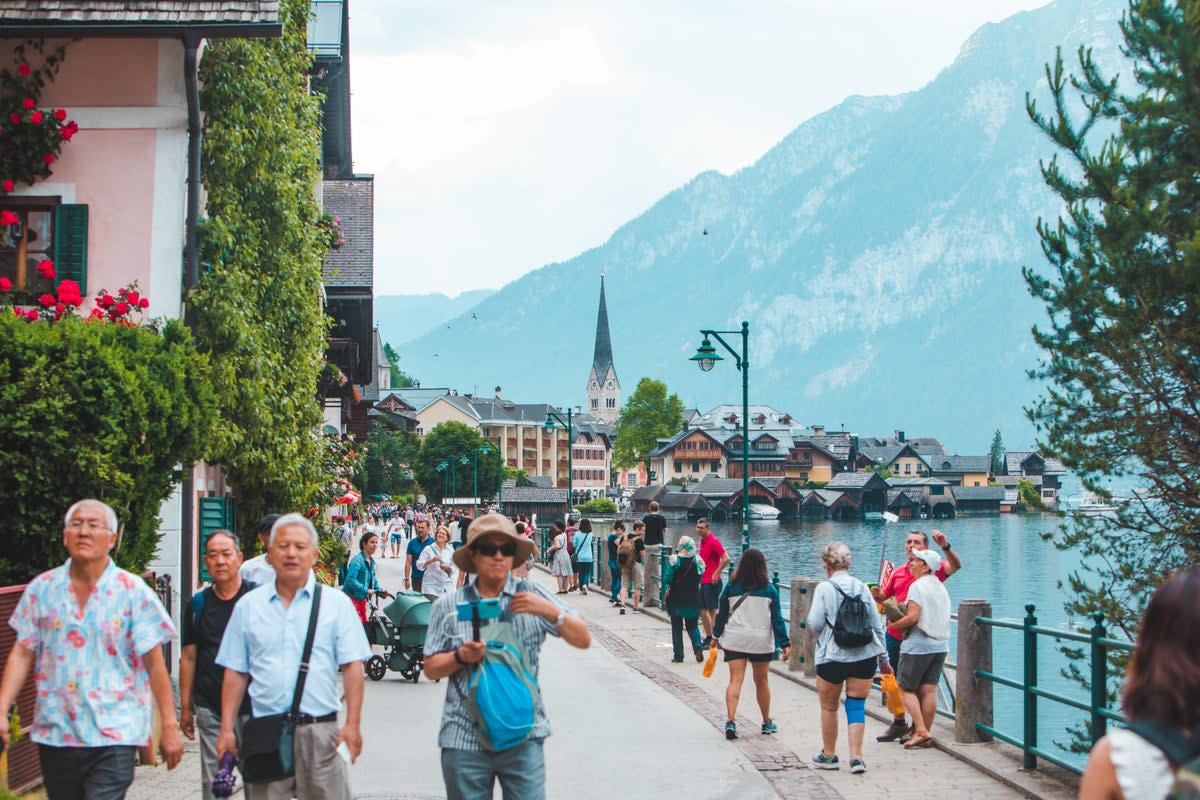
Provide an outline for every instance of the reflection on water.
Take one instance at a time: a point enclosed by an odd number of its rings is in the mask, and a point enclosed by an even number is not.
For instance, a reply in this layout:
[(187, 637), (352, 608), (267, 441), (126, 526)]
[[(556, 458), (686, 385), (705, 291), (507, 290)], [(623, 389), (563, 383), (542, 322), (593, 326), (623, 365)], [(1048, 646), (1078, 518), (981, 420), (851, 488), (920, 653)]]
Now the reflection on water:
[[(1042, 537), (1062, 524), (1060, 518), (1051, 515), (1010, 515), (965, 517), (948, 520), (915, 520), (889, 524), (882, 521), (751, 520), (750, 545), (765, 552), (769, 569), (786, 585), (792, 577), (825, 578), (819, 552), (829, 541), (843, 541), (852, 551), (851, 573), (865, 581), (877, 580), (881, 554), (898, 565), (904, 560), (904, 539), (909, 529), (944, 530), (963, 566), (945, 585), (955, 606), (965, 599), (984, 599), (992, 603), (993, 617), (1022, 620), (1026, 604), (1034, 604), (1040, 625), (1089, 624), (1087, 620), (1069, 619), (1063, 608), (1067, 574), (1078, 567), (1081, 559), (1074, 553), (1060, 551)], [(1059, 675), (1066, 658), (1044, 637), (1039, 640), (1039, 684), (1044, 688), (1085, 702), (1089, 699), (1080, 687)], [(1043, 747), (1065, 740), (1065, 726), (1083, 721), (1084, 713), (1043, 699), (1039, 705), (1039, 741)], [(1022, 633), (994, 628), (994, 669), (1000, 675), (1020, 680), (1023, 673)], [(1021, 738), (1021, 693), (1004, 687), (995, 687), (996, 727)], [(741, 522), (712, 522), (712, 528), (735, 560), (741, 548)], [(672, 544), (684, 533), (694, 536), (694, 526), (681, 520), (671, 520), (667, 535)], [(950, 660), (955, 660), (955, 642), (951, 642)], [(1082, 764), (1082, 757), (1070, 757)]]

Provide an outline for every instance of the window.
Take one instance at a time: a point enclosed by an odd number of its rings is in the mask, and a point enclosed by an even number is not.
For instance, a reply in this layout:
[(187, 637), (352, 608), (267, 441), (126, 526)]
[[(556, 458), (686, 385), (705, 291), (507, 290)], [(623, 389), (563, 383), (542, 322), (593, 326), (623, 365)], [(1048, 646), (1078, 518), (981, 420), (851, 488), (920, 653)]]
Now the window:
[(676, 473), (682, 473), (682, 463), (678, 461), (674, 461), (674, 468)]
[(911, 474), (912, 470), (912, 466), (911, 462), (906, 462), (904, 465), (904, 474)]
[(631, 472), (627, 474), (626, 479), (627, 486), (632, 487), (636, 487), (638, 484), (638, 474), (635, 472)]
[(606, 408), (612, 409), (616, 407), (616, 402), (615, 398), (606, 398)]
[(698, 461), (693, 461), (691, 465), (693, 473), (698, 473), (700, 465)]
[(940, 485), (935, 485), (930, 487), (930, 495), (944, 495), (945, 487)]
[[(0, 229), (0, 276), (9, 279), (16, 289), (38, 294), (50, 292), (59, 280), (71, 279), (79, 284), (81, 293), (86, 295), (87, 205), (61, 204), (59, 197), (8, 197), (3, 206), (17, 215), (18, 222)], [(37, 266), (44, 260), (53, 261), (57, 275), (54, 281), (44, 280), (37, 271)]]
[(719, 468), (719, 461), (711, 461), (710, 464), (710, 472), (717, 473)]
[(591, 408), (594, 410), (598, 410), (598, 399), (596, 398), (592, 398), (590, 402), (591, 404)]

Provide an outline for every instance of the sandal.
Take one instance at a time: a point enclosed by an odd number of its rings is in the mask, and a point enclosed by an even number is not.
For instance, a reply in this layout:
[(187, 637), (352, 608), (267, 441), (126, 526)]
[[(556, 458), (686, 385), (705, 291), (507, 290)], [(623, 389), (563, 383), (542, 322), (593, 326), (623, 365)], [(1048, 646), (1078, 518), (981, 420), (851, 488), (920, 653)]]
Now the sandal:
[(923, 736), (915, 735), (907, 742), (902, 746), (906, 749), (921, 748), (930, 748), (934, 746), (934, 742), (933, 737), (927, 734)]

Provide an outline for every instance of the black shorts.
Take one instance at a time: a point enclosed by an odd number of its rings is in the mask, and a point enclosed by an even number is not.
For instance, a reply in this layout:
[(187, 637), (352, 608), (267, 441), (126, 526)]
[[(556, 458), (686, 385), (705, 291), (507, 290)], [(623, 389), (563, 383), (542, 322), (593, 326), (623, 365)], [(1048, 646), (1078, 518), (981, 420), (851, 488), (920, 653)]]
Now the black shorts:
[(701, 584), (700, 608), (704, 610), (715, 610), (719, 607), (719, 602), (723, 586), (721, 581), (714, 581), (713, 583), (707, 584)]
[(737, 651), (724, 650), (724, 661), (727, 662), (738, 660), (748, 660), (753, 663), (765, 663), (774, 660), (775, 656), (774, 652), (768, 653), (748, 653)]
[(872, 657), (854, 662), (829, 662), (818, 665), (816, 670), (818, 677), (832, 684), (842, 684), (847, 678), (870, 679), (874, 677), (877, 665), (877, 658)]
[(947, 654), (946, 652), (926, 654), (903, 654), (896, 675), (898, 684), (903, 691), (914, 692), (922, 685), (935, 685), (939, 684)]

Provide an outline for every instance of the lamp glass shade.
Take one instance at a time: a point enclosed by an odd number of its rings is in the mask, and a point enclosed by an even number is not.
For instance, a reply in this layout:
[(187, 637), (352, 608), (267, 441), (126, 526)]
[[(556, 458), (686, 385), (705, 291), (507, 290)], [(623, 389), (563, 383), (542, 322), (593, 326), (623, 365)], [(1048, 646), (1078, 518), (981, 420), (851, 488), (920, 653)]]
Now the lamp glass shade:
[(705, 336), (695, 355), (688, 359), (696, 362), (702, 371), (710, 371), (715, 365), (717, 361), (723, 360), (712, 343), (708, 336)]

